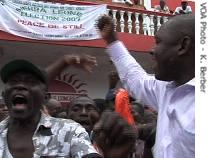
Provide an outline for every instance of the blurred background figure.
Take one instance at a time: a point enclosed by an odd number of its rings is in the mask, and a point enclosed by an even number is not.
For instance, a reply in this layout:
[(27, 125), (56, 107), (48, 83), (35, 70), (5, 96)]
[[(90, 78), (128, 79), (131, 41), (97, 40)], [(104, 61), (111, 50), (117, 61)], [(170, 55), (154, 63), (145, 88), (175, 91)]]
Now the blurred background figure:
[(67, 118), (67, 114), (66, 111), (63, 111), (59, 113), (55, 116), (58, 118), (62, 118), (66, 119)]
[(168, 14), (170, 13), (169, 7), (167, 6), (165, 0), (160, 0), (159, 3), (159, 5), (154, 6), (154, 11), (160, 12)]
[(158, 116), (157, 112), (158, 111), (156, 111), (152, 108), (149, 106), (145, 106), (144, 109), (144, 123), (156, 123), (157, 119), (157, 114)]
[(107, 93), (105, 97), (105, 99), (107, 106), (106, 104), (106, 109), (111, 109), (109, 110), (114, 111), (115, 98), (117, 90), (120, 88), (122, 88), (121, 82), (120, 82), (118, 74), (116, 71), (110, 71), (108, 75), (109, 88)]
[(181, 2), (181, 6), (178, 6), (175, 10), (174, 14), (178, 15), (181, 14), (187, 14), (192, 13), (192, 9), (191, 8), (188, 4), (188, 0), (182, 0)]
[[(138, 124), (143, 124), (144, 122), (144, 110), (143, 106), (139, 103), (135, 101), (132, 101), (130, 105), (131, 105), (131, 112), (133, 116), (136, 126), (138, 126)], [(145, 144), (143, 140), (139, 139), (137, 139), (135, 144), (135, 148), (131, 156), (129, 157), (134, 158), (143, 158), (144, 147), (144, 143)]]
[(134, 1), (134, 2), (131, 0), (124, 0), (125, 4), (131, 7), (132, 6), (136, 3), (138, 2)]
[(144, 107), (141, 103), (134, 101), (132, 101), (131, 104), (131, 112), (134, 118), (136, 125), (137, 126), (139, 135), (137, 140), (136, 141), (136, 145), (135, 150), (132, 155), (132, 158), (153, 158), (152, 153), (152, 147), (153, 147), (155, 142), (156, 128), (156, 122), (157, 116), (153, 111), (148, 108), (144, 108)]
[[(154, 11), (163, 13), (168, 14), (170, 14), (170, 12), (169, 8), (166, 4), (165, 0), (160, 0), (159, 3), (159, 5), (154, 6)], [(154, 25), (155, 33), (157, 32), (157, 25), (158, 21), (157, 20), (157, 16), (154, 16), (153, 23), (154, 21)], [(160, 19), (160, 24), (163, 24), (164, 22), (163, 16), (161, 16)]]
[(144, 123), (144, 107), (139, 103), (135, 101), (132, 101), (131, 104), (131, 112), (134, 118), (134, 121), (137, 123), (142, 123), (140, 124)]
[(53, 117), (57, 117), (57, 116), (61, 111), (62, 113), (62, 104), (58, 101), (56, 99), (50, 98), (46, 104), (45, 105), (46, 109), (48, 114)]
[(93, 99), (98, 109), (100, 114), (104, 111), (107, 106), (106, 101), (105, 99), (99, 98), (95, 98), (97, 99)]

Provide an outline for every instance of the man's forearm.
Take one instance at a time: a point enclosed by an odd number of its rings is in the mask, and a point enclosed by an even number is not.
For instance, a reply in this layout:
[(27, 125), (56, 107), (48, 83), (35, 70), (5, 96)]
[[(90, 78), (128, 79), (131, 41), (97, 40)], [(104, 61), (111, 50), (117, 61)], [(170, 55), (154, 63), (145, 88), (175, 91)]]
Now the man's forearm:
[(64, 58), (63, 57), (58, 60), (49, 65), (46, 69), (46, 73), (47, 71), (49, 81), (53, 80), (57, 75), (59, 75), (62, 70), (68, 66), (68, 64), (66, 63)]

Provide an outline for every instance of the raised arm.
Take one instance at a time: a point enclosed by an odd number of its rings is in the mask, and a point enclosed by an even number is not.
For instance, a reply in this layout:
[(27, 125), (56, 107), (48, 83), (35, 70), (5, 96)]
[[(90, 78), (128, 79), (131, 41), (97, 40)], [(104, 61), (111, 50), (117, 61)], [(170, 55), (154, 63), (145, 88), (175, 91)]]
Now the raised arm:
[(122, 42), (118, 41), (117, 35), (114, 31), (114, 24), (110, 16), (104, 16), (99, 19), (99, 20), (97, 25), (101, 34), (102, 37), (105, 41), (107, 43), (108, 47), (107, 51), (112, 60), (115, 65), (119, 75), (121, 81), (123, 85), (129, 92), (131, 96), (138, 100), (142, 100), (145, 104), (153, 106), (157, 109), (158, 104), (158, 100), (157, 99), (160, 92), (162, 88), (161, 88), (157, 82), (159, 82), (152, 76), (147, 74), (143, 69), (130, 54), (123, 44)]
[(92, 56), (88, 55), (84, 55), (80, 56), (76, 55), (64, 55), (64, 56), (60, 58), (51, 64), (46, 68), (46, 71), (48, 75), (49, 81), (52, 80), (67, 67), (69, 66), (73, 66), (77, 68), (82, 69), (88, 72), (92, 72), (93, 68), (93, 67), (97, 65), (96, 58)]

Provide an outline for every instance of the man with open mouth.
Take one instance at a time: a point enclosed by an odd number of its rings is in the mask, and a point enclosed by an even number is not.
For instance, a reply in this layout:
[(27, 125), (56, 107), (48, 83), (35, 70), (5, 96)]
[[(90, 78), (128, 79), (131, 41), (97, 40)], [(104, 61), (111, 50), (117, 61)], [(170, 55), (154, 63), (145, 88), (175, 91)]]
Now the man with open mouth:
[(67, 118), (69, 118), (81, 124), (86, 130), (89, 133), (89, 135), (92, 130), (94, 125), (99, 119), (100, 115), (99, 110), (95, 103), (92, 99), (87, 96), (81, 96), (77, 98), (76, 98), (72, 101), (68, 107), (67, 114)]
[(13, 60), (1, 68), (1, 78), (5, 86), (3, 93), (4, 100), (9, 112), (9, 117), (8, 117), (0, 123), (0, 157), (7, 158), (28, 158), (35, 157), (33, 158), (48, 157), (69, 157), (86, 158), (90, 157), (94, 158), (98, 158), (102, 157), (99, 155), (91, 144), (88, 134), (81, 125), (71, 120), (60, 119), (51, 117), (46, 115), (40, 111), (43, 104), (47, 101), (46, 94), (47, 94), (48, 80), (46, 72), (25, 60)]

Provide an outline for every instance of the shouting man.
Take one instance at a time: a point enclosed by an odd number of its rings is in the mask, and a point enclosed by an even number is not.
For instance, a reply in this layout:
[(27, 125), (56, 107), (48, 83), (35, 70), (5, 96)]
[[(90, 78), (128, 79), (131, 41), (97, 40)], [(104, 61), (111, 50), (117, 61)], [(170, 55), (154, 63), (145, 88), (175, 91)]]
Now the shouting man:
[(40, 112), (41, 107), (47, 101), (46, 94), (48, 86), (48, 80), (45, 72), (26, 60), (14, 60), (5, 65), (1, 70), (1, 78), (5, 86), (3, 95), (5, 103), (9, 112), (9, 117), (4, 120), (0, 123), (0, 157), (7, 158), (25, 158), (56, 157), (95, 158), (99, 158), (100, 156), (95, 150), (91, 144), (88, 134), (81, 125), (71, 120), (59, 119), (48, 116)]
[[(106, 42), (108, 46), (108, 54), (111, 58), (117, 69), (120, 79), (124, 86), (129, 92), (131, 96), (138, 100), (140, 100), (146, 105), (153, 105), (158, 111), (156, 142), (154, 148), (154, 158), (176, 158), (180, 157), (185, 158), (191, 158), (195, 157), (195, 116), (194, 112), (195, 106), (195, 87), (194, 83), (195, 69), (195, 17), (191, 14), (186, 14), (184, 15), (176, 16), (172, 18), (167, 22), (163, 24), (156, 34), (155, 37), (156, 44), (151, 53), (154, 57), (156, 63), (154, 67), (155, 77), (148, 75), (130, 54), (123, 44), (123, 43), (118, 40), (116, 32), (114, 32), (114, 24), (111, 18), (112, 17), (104, 16), (100, 18), (97, 25), (100, 31), (102, 37)], [(108, 142), (106, 137), (100, 136), (100, 132), (108, 136), (113, 127), (108, 125), (113, 123), (109, 118), (104, 118), (98, 128), (101, 129), (98, 133), (98, 145), (105, 148), (103, 142)], [(103, 124), (106, 124), (106, 127), (110, 127), (110, 129), (103, 130)]]

